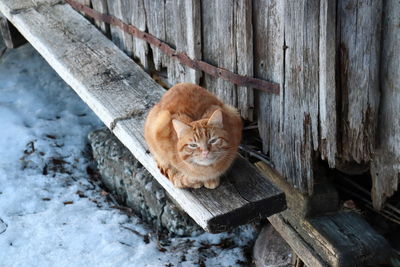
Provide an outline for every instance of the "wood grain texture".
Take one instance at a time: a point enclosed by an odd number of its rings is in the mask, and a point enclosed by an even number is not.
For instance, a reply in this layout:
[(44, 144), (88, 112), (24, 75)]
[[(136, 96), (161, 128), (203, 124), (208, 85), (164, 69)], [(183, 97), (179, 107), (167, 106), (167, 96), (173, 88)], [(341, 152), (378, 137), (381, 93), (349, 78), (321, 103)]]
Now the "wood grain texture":
[(223, 179), (221, 186), (214, 190), (203, 189), (195, 190), (186, 190), (175, 188), (170, 181), (159, 172), (153, 159), (147, 151), (147, 146), (143, 137), (143, 126), (146, 113), (160, 98), (165, 91), (147, 75), (143, 70), (106, 38), (92, 25), (69, 6), (64, 4), (50, 6), (45, 4), (39, 9), (24, 8), (24, 12), (17, 13), (11, 8), (13, 0), (1, 0), (0, 5), (0, 11), (4, 13), (59, 74), (78, 94), (103, 121), (168, 192), (173, 199), (202, 227), (211, 232), (219, 232), (227, 230), (238, 225), (271, 215), (286, 208), (284, 194), (256, 171), (250, 163), (239, 157)]
[(271, 224), (279, 233), (282, 237), (289, 245), (300, 259), (304, 262), (306, 266), (319, 267), (325, 267), (329, 266), (313, 249), (310, 245), (306, 243), (289, 222), (286, 221), (283, 216), (279, 214), (276, 214), (269, 217), (268, 219)]
[(400, 11), (400, 2), (393, 0), (384, 1), (384, 12), (382, 38), (382, 49), (380, 69), (381, 89), (381, 99), (378, 123), (378, 142), (371, 167), (371, 173), (373, 184), (372, 196), (373, 204), (376, 209), (381, 209), (387, 197), (389, 197), (397, 190), (400, 179), (400, 121), (399, 117), (400, 111), (400, 77), (399, 73), (400, 69), (400, 21), (399, 17)]
[[(146, 0), (145, 4), (147, 25), (149, 33), (173, 46), (179, 52), (186, 53), (191, 59), (201, 59), (201, 29), (200, 6), (199, 1), (194, 0), (164, 1), (156, 1)], [(168, 77), (168, 83), (172, 85), (181, 82), (190, 82), (198, 84), (202, 73), (181, 64), (176, 60), (167, 56), (157, 47), (151, 45), (154, 65), (155, 69), (159, 71), (163, 68), (166, 68)]]
[[(243, 1), (234, 1), (234, 11), (235, 17), (234, 28), (236, 43), (236, 51), (237, 73), (241, 75), (253, 77), (254, 73), (253, 68), (253, 36), (252, 13), (252, 0), (245, 0)], [(248, 87), (237, 86), (238, 102), (237, 107), (241, 115), (244, 119), (253, 120), (254, 104), (254, 94), (252, 89)]]
[(391, 253), (391, 248), (387, 241), (380, 235), (374, 231), (370, 225), (359, 215), (353, 212), (341, 212), (337, 213), (304, 220), (301, 225), (306, 233), (308, 239), (312, 242), (314, 247), (323, 258), (328, 261), (329, 266), (376, 266), (387, 261)]
[(322, 0), (320, 3), (320, 26), (319, 49), (319, 113), (320, 135), (320, 148), (321, 158), (327, 160), (330, 168), (335, 168), (337, 150), (337, 139), (338, 135), (337, 130), (337, 103), (336, 80), (336, 11), (336, 1)]
[[(233, 72), (251, 76), (253, 75), (252, 59), (253, 59), (252, 51), (253, 47), (252, 30), (252, 14), (251, 9), (252, 5), (252, 1), (235, 1), (223, 0), (219, 1), (205, 0), (201, 1), (202, 23), (202, 48), (203, 60), (213, 65), (221, 67)], [(250, 88), (237, 87), (233, 84), (224, 80), (215, 78), (205, 73), (204, 78), (204, 86), (216, 95), (224, 102), (238, 108), (242, 117), (251, 120), (252, 118), (254, 106), (253, 93)]]
[[(133, 6), (134, 1), (126, 0), (108, 0), (109, 14), (120, 19), (124, 22), (130, 24), (131, 22), (131, 17)], [(132, 57), (134, 52), (133, 45), (133, 39), (132, 35), (128, 33), (117, 27), (111, 26), (111, 35), (112, 39), (122, 51), (124, 51), (128, 56)]]
[(276, 214), (267, 218), (270, 222), (307, 266), (331, 266), (335, 267), (344, 266), (376, 266), (387, 261), (390, 257), (391, 249), (387, 241), (379, 234), (372, 229), (361, 216), (353, 212), (339, 212), (313, 218), (300, 219), (291, 217), (290, 209), (280, 214)]
[[(319, 1), (313, 0), (311, 1), (271, 1), (259, 2), (256, 10), (261, 10), (255, 16), (256, 28), (255, 37), (256, 75), (281, 83), (281, 92), (280, 97), (259, 95), (260, 131), (264, 142), (264, 152), (269, 154), (275, 168), (296, 188), (302, 192), (312, 194), (313, 188), (313, 166), (314, 150), (319, 149), (319, 26), (319, 14), (320, 10)], [(268, 16), (264, 14), (266, 9)]]
[[(178, 52), (184, 52), (191, 58), (201, 59), (201, 29), (200, 6), (199, 1), (193, 0), (168, 0), (165, 5), (165, 25), (166, 37), (165, 41), (168, 43), (173, 44)], [(198, 84), (201, 76), (201, 72), (192, 69), (179, 63), (172, 58), (170, 58), (167, 65), (168, 77), (169, 83), (173, 85), (180, 82), (190, 82)]]
[[(91, 0), (92, 5), (93, 9), (103, 14), (109, 14), (108, 9), (107, 0)], [(99, 21), (95, 20), (95, 24), (107, 37), (110, 33), (110, 29), (109, 25), (104, 22)]]
[(374, 1), (342, 0), (338, 2), (338, 17), (337, 40), (339, 48), (339, 67), (338, 74), (340, 90), (341, 106), (341, 111), (340, 130), (342, 134), (340, 148), (340, 161), (355, 162), (360, 164), (368, 162), (371, 160), (375, 144), (378, 111), (379, 105), (379, 81), (381, 30), (382, 1)]
[[(130, 16), (130, 23), (142, 31), (145, 31), (147, 26), (146, 13), (144, 4), (144, 0), (138, 0), (136, 1), (130, 1), (132, 10), (129, 11), (131, 15)], [(149, 52), (149, 45), (143, 40), (135, 38), (133, 40), (133, 50), (134, 58), (142, 65), (144, 69), (149, 70), (151, 63), (148, 56)]]

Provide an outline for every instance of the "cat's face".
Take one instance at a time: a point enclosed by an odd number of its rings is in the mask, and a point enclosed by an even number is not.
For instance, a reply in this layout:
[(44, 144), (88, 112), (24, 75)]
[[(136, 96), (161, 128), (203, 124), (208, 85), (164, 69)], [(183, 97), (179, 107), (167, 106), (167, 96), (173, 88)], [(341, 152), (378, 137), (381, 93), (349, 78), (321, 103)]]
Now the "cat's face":
[(209, 119), (205, 119), (193, 122), (188, 125), (178, 121), (173, 122), (178, 137), (177, 148), (180, 158), (186, 162), (191, 164), (195, 164), (203, 166), (207, 166), (211, 165), (226, 155), (230, 147), (228, 140), (227, 132), (223, 129), (222, 118), (222, 113), (219, 113)]

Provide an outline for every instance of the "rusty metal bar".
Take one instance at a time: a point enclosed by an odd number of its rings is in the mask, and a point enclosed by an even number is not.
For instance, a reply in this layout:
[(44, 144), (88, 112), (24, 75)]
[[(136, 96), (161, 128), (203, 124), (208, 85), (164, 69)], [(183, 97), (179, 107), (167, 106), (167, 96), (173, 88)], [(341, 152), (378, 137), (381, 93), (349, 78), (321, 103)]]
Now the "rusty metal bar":
[(137, 38), (141, 39), (158, 48), (168, 56), (174, 58), (184, 65), (196, 70), (202, 71), (212, 76), (220, 78), (240, 86), (244, 86), (249, 87), (273, 94), (279, 94), (279, 84), (270, 82), (264, 80), (246, 76), (244, 76), (234, 73), (223, 68), (217, 67), (200, 60), (190, 58), (186, 53), (178, 52), (169, 45), (150, 34), (142, 31), (132, 25), (127, 24), (115, 17), (107, 14), (103, 14), (96, 11), (89, 7), (77, 2), (74, 0), (64, 0), (76, 10), (84, 13), (88, 16), (96, 20), (104, 22), (117, 27)]

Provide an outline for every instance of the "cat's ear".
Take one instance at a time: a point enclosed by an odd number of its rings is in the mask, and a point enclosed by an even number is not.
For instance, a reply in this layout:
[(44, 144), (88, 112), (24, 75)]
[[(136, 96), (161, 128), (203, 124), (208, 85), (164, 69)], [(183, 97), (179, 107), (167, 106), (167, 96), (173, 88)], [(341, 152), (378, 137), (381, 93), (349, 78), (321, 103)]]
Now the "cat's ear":
[(207, 123), (207, 125), (216, 127), (221, 128), (223, 128), (223, 118), (222, 111), (219, 109), (218, 109), (212, 114)]
[(172, 120), (173, 126), (177, 134), (178, 138), (181, 138), (182, 135), (185, 130), (190, 129), (192, 128), (188, 125), (178, 120), (174, 119)]

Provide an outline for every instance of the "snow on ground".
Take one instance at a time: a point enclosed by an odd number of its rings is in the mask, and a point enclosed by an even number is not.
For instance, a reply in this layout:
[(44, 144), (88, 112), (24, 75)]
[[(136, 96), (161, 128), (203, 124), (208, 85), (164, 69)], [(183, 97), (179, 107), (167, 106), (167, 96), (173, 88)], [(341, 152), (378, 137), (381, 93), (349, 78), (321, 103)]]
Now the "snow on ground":
[(236, 233), (229, 233), (214, 235), (206, 233), (196, 237), (184, 238), (171, 238), (157, 242), (155, 232), (135, 217), (131, 217), (112, 207), (113, 203), (108, 203), (103, 190), (91, 180), (87, 172), (87, 166), (91, 164), (87, 147), (87, 133), (102, 126), (101, 122), (70, 88), (66, 85), (31, 46), (26, 45), (15, 50), (7, 51), (0, 59), (0, 266), (197, 266), (236, 266), (248, 260), (244, 255), (255, 235), (255, 231), (249, 226), (236, 229)]

